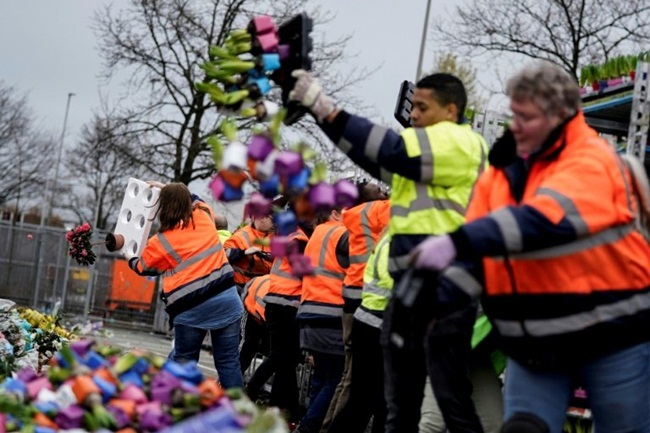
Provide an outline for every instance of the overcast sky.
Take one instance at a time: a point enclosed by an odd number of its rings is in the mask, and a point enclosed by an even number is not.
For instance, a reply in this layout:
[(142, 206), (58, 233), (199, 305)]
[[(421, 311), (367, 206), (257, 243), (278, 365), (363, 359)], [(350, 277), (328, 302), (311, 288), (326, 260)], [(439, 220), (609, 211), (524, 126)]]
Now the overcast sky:
[[(35, 112), (41, 127), (58, 138), (62, 130), (68, 92), (74, 93), (70, 106), (65, 139), (65, 147), (70, 146), (79, 139), (82, 126), (91, 119), (93, 110), (98, 110), (101, 93), (108, 96), (111, 101), (117, 97), (120, 90), (114, 82), (110, 88), (102, 87), (98, 77), (101, 67), (101, 58), (96, 49), (97, 41), (91, 28), (93, 11), (110, 0), (2, 0), (0, 11), (0, 80), (28, 96), (29, 104)], [(414, 80), (416, 75), (427, 0), (321, 0), (322, 7), (336, 13), (335, 19), (324, 29), (329, 41), (343, 35), (353, 35), (347, 47), (347, 54), (359, 54), (349, 61), (350, 66), (380, 68), (359, 86), (355, 93), (378, 114), (372, 120), (393, 123), (393, 112), (400, 83), (405, 79)], [(432, 0), (431, 17), (445, 15), (467, 0)], [(433, 65), (434, 49), (427, 40), (423, 65), (423, 71), (430, 71)], [(128, 4), (128, 0), (111, 0), (115, 7), (122, 8)]]
[[(102, 61), (96, 50), (96, 39), (90, 27), (93, 11), (107, 0), (3, 0), (0, 10), (0, 80), (27, 94), (31, 106), (35, 111), (43, 127), (58, 136), (62, 129), (68, 92), (75, 93), (70, 106), (66, 137), (66, 145), (77, 138), (83, 124), (90, 119), (92, 110), (98, 108), (100, 83), (97, 78)], [(326, 30), (334, 35), (353, 34), (347, 52), (359, 54), (350, 64), (381, 67), (355, 91), (361, 99), (373, 106), (379, 115), (375, 120), (391, 120), (399, 84), (402, 80), (415, 78), (427, 0), (354, 0), (354, 11), (350, 11), (351, 0), (323, 0), (322, 5), (338, 14)], [(424, 68), (430, 68), (433, 61), (433, 47), (426, 48)], [(440, 0), (432, 1), (432, 15), (442, 13)], [(463, 0), (446, 0), (445, 11)], [(114, 0), (115, 6), (127, 5), (127, 0)]]

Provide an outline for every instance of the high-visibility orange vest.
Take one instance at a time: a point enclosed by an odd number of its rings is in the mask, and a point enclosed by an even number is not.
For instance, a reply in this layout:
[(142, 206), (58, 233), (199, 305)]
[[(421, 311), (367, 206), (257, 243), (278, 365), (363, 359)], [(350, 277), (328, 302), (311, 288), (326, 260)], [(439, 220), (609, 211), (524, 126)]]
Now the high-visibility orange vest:
[[(266, 303), (283, 305), (298, 308), (300, 301), (303, 283), (302, 279), (293, 275), (291, 265), (287, 257), (277, 257), (274, 261), (270, 273), (271, 277), (269, 291), (265, 298)], [(308, 238), (304, 231), (299, 229), (288, 236), (290, 241), (301, 242), (307, 242)]]
[(388, 224), (390, 216), (390, 200), (377, 200), (358, 205), (352, 208), (343, 211), (342, 220), (349, 232), (349, 264), (343, 284), (343, 296), (345, 304), (345, 311), (353, 313), (360, 304), (364, 271), (369, 257), (381, 234)]
[(256, 277), (250, 280), (246, 285), (244, 289), (243, 300), (244, 298), (244, 306), (249, 314), (254, 317), (258, 322), (263, 323), (265, 322), (265, 304), (264, 297), (268, 292), (270, 285), (270, 275), (263, 275), (265, 276)]
[[(267, 274), (270, 272), (272, 262), (264, 259), (254, 254), (246, 256), (231, 264), (235, 272), (234, 279), (235, 283), (242, 286), (255, 277)], [(258, 239), (267, 238), (272, 236), (259, 231), (248, 225), (237, 230), (224, 244), (225, 249), (233, 248), (245, 250), (251, 247), (258, 247), (264, 252), (270, 253), (270, 247), (267, 245), (260, 245), (254, 242)]]
[(310, 257), (314, 268), (314, 274), (303, 277), (302, 294), (297, 316), (313, 315), (320, 316), (342, 316), (343, 299), (342, 294), (342, 288), (345, 275), (345, 270), (339, 263), (336, 256), (336, 247), (341, 237), (347, 231), (342, 222), (328, 221), (317, 226), (307, 244), (304, 255)]
[(149, 239), (139, 259), (130, 261), (131, 268), (139, 274), (149, 274), (154, 273), (163, 274), (162, 282), (163, 296), (171, 320), (177, 314), (199, 304), (209, 297), (233, 286), (233, 270), (228, 261), (214, 225), (214, 221), (203, 208), (210, 208), (205, 204), (199, 204), (192, 212), (193, 221), (187, 227), (173, 229), (157, 234)]
[[(489, 218), (500, 231), (508, 252), (505, 256), (485, 257), (483, 261), (486, 294), (481, 301), (484, 309), (503, 338), (502, 342), (507, 353), (520, 352), (527, 354), (540, 351), (571, 350), (585, 346), (595, 350), (647, 340), (650, 317), (650, 247), (633, 221), (636, 202), (631, 195), (630, 178), (613, 149), (586, 124), (583, 114), (579, 113), (567, 123), (557, 141), (539, 155), (530, 166), (521, 201), (517, 202), (512, 193), (506, 169), (492, 166), (479, 179), (467, 214), (468, 228), (478, 218)], [(574, 241), (546, 248), (517, 252), (523, 247), (522, 232), (528, 228), (513, 216), (511, 208), (524, 206), (554, 222), (568, 220), (574, 227), (577, 237)]]

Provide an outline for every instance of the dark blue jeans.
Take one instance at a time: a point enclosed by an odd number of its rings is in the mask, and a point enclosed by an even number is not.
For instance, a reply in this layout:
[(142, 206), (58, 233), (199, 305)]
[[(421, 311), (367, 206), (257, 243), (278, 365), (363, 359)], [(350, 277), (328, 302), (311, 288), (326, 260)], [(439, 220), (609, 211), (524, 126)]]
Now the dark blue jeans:
[(342, 377), (345, 359), (344, 355), (335, 355), (312, 351), (314, 368), (311, 385), (309, 408), (300, 423), (299, 429), (301, 433), (315, 433), (319, 431), (328, 409), (336, 388)]
[[(237, 320), (223, 328), (210, 330), (214, 364), (222, 387), (226, 389), (234, 387), (243, 387), (243, 378), (241, 372), (239, 358), (240, 320)], [(177, 324), (174, 326), (175, 338), (174, 348), (168, 357), (176, 362), (198, 361), (202, 344), (208, 330)]]
[(566, 417), (566, 411), (576, 380), (585, 385), (596, 432), (630, 432), (645, 433), (650, 432), (650, 417), (648, 409), (650, 398), (650, 343), (647, 342), (584, 361), (579, 367), (553, 371), (533, 370), (509, 358), (507, 365), (505, 378), (505, 420), (517, 413), (532, 413), (544, 420), (548, 426), (551, 433), (560, 433)]

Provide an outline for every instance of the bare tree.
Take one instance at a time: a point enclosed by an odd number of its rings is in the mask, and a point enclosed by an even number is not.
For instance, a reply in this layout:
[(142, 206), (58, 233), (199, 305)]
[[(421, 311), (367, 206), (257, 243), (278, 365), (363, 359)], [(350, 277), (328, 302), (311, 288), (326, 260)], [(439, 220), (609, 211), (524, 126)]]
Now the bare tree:
[[(205, 80), (205, 73), (199, 66), (208, 59), (208, 46), (212, 44), (221, 45), (232, 29), (245, 27), (254, 15), (270, 14), (278, 24), (305, 8), (302, 0), (261, 1), (249, 0), (209, 0), (198, 2), (183, 0), (132, 0), (127, 10), (115, 11), (110, 5), (95, 15), (95, 29), (100, 41), (99, 48), (104, 58), (106, 78), (114, 79), (120, 71), (128, 74), (125, 99), (139, 100), (122, 114), (123, 126), (133, 138), (122, 143), (120, 150), (131, 159), (134, 165), (143, 166), (157, 178), (178, 181), (188, 184), (194, 180), (208, 178), (214, 171), (214, 164), (205, 138), (215, 132), (221, 118), (206, 95), (195, 90), (194, 83)], [(330, 65), (343, 59), (343, 50), (347, 37), (331, 42), (315, 41), (314, 59), (316, 65)], [(317, 8), (307, 11), (317, 24), (332, 18)], [(355, 78), (337, 79), (337, 88), (329, 90), (340, 93)], [(320, 142), (330, 144), (321, 135)]]
[(467, 108), (471, 109), (475, 111), (479, 111), (484, 108), (486, 102), (479, 89), (479, 84), (477, 78), (477, 70), (469, 60), (461, 58), (457, 55), (451, 52), (444, 52), (436, 55), (434, 59), (434, 63), (433, 72), (444, 72), (452, 74), (456, 76), (463, 82), (468, 98)]
[(451, 16), (442, 16), (433, 22), (436, 38), (453, 51), (457, 50), (469, 56), (500, 53), (510, 53), (535, 59), (545, 59), (562, 67), (577, 78), (579, 67), (588, 63), (603, 61), (624, 50), (629, 50), (647, 42), (650, 37), (650, 2), (643, 0), (475, 0), (458, 8)]
[(123, 142), (130, 139), (129, 135), (121, 134), (118, 125), (122, 124), (109, 115), (102, 116), (95, 114), (90, 122), (83, 127), (81, 139), (75, 146), (66, 161), (68, 170), (67, 189), (68, 203), (59, 207), (72, 211), (77, 217), (80, 222), (88, 221), (99, 229), (109, 229), (115, 222), (113, 218), (119, 211), (124, 195), (124, 189), (129, 177), (138, 177), (145, 172), (142, 168), (132, 165), (132, 161), (119, 150), (129, 146)]
[(18, 215), (20, 211), (21, 200), (34, 203), (34, 198), (42, 188), (40, 188), (42, 181), (51, 165), (49, 160), (54, 144), (54, 140), (43, 133), (38, 129), (32, 112), (28, 105), (27, 98), (17, 94), (16, 90), (0, 81), (0, 205), (13, 201)]

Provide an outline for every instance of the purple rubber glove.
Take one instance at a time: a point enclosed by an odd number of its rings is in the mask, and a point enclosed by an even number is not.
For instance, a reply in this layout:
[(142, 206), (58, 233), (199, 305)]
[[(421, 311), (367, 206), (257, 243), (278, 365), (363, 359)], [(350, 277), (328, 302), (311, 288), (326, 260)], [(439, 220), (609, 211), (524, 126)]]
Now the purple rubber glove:
[(292, 76), (297, 79), (292, 91), (289, 93), (289, 99), (298, 101), (312, 112), (320, 124), (330, 114), (335, 111), (335, 104), (332, 98), (325, 94), (318, 79), (314, 78), (309, 72), (300, 69), (292, 71)]
[(443, 235), (441, 236), (431, 236), (417, 246), (412, 253), (412, 263), (415, 268), (421, 269), (425, 269), (433, 271), (441, 271), (449, 266), (456, 256), (456, 249), (454, 244), (449, 235)]

